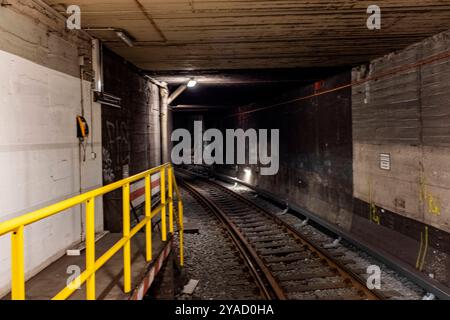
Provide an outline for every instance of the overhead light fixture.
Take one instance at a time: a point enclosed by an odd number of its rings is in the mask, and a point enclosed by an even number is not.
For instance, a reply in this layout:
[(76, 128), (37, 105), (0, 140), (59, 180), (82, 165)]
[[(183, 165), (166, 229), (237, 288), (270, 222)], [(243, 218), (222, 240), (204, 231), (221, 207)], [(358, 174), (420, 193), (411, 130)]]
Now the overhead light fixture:
[(193, 79), (192, 79), (187, 83), (187, 87), (192, 88), (196, 86), (197, 85), (197, 81)]
[(249, 183), (251, 182), (252, 174), (252, 169), (250, 168), (245, 168), (244, 171), (244, 175), (243, 179), (244, 181)]
[(115, 33), (127, 46), (132, 47), (134, 46), (134, 42), (135, 40), (126, 30), (112, 27), (91, 27), (87, 28), (83, 28), (83, 30), (87, 32), (92, 31), (110, 31)]
[(116, 35), (127, 45), (130, 47), (133, 47), (134, 45), (132, 40), (128, 34), (123, 31), (119, 30), (117, 32), (116, 30)]

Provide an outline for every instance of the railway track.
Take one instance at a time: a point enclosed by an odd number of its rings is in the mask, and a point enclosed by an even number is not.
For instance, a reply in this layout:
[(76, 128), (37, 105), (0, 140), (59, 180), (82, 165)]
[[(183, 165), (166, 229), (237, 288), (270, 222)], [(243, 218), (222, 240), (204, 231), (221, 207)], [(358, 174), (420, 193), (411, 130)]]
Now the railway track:
[(272, 214), (259, 207), (253, 202), (217, 183), (202, 179), (193, 179), (188, 175), (182, 174), (181, 184), (203, 207), (216, 216), (219, 221), (224, 225), (249, 269), (264, 298), (281, 300), (292, 299), (299, 293), (309, 293), (310, 299), (329, 300), (376, 300), (384, 298), (368, 289), (355, 274), (338, 261), (339, 253), (330, 254), (303, 237), (289, 225)]

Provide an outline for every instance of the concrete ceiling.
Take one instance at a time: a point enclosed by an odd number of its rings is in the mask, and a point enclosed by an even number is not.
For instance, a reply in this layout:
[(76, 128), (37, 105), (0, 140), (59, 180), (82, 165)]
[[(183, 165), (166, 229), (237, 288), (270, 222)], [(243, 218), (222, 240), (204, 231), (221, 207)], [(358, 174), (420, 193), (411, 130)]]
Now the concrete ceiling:
[[(66, 5), (77, 4), (82, 8), (82, 28), (122, 28), (135, 39), (133, 48), (128, 47), (111, 31), (88, 31), (93, 35), (103, 40), (107, 46), (142, 69), (154, 71), (245, 69), (264, 68), (303, 68), (354, 65), (404, 47), (423, 38), (450, 28), (450, 0), (391, 0), (364, 1), (358, 0), (309, 0), (121, 0), (45, 0), (61, 13)], [(373, 4), (380, 6), (382, 11), (382, 30), (368, 30), (366, 26), (367, 7)]]

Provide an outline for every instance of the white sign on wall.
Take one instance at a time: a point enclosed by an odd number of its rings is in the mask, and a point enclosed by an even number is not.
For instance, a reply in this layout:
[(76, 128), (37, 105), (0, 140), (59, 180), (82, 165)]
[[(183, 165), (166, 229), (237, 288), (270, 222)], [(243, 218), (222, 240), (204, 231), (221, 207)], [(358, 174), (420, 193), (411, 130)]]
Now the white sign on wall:
[(391, 161), (390, 154), (385, 153), (381, 153), (380, 156), (380, 169), (385, 170), (390, 170), (391, 168)]

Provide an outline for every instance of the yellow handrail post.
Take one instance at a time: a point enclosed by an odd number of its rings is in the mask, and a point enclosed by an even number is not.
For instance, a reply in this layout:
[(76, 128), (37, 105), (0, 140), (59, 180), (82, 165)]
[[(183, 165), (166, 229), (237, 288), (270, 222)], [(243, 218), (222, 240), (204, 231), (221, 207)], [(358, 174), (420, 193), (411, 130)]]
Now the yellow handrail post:
[(162, 225), (161, 229), (162, 237), (162, 241), (166, 241), (167, 240), (166, 219), (166, 183), (165, 179), (166, 167), (161, 168), (160, 177), (160, 183), (161, 203), (161, 207), (162, 205), (161, 212), (161, 225)]
[(95, 198), (91, 198), (86, 201), (86, 269), (90, 275), (88, 277), (86, 283), (86, 296), (87, 300), (96, 300), (95, 281)]
[(123, 277), (124, 285), (124, 292), (128, 294), (131, 290), (131, 246), (129, 236), (130, 238), (130, 183), (126, 183), (123, 187), (123, 197), (122, 195), (123, 201), (123, 237), (127, 239), (125, 243), (123, 251), (124, 265), (124, 273)]
[(15, 230), (11, 234), (11, 239), (12, 243), (11, 247), (12, 253), (12, 289), (11, 296), (13, 300), (25, 300), (25, 280), (24, 257), (24, 226), (22, 225)]
[(168, 193), (170, 198), (169, 201), (169, 231), (173, 236), (174, 230), (173, 207), (173, 184), (172, 186), (173, 180), (173, 168), (170, 166), (168, 166), (168, 178), (167, 176), (168, 182)]
[(183, 205), (181, 200), (179, 198), (178, 204), (179, 226), (180, 230), (179, 231), (179, 239), (180, 245), (179, 243), (180, 249), (179, 247), (180, 253), (180, 265), (183, 266), (184, 266), (184, 234), (183, 215)]
[(148, 262), (152, 260), (152, 229), (151, 206), (151, 176), (149, 173), (145, 178), (145, 216), (148, 221), (146, 224), (145, 228), (146, 240), (146, 261)]

